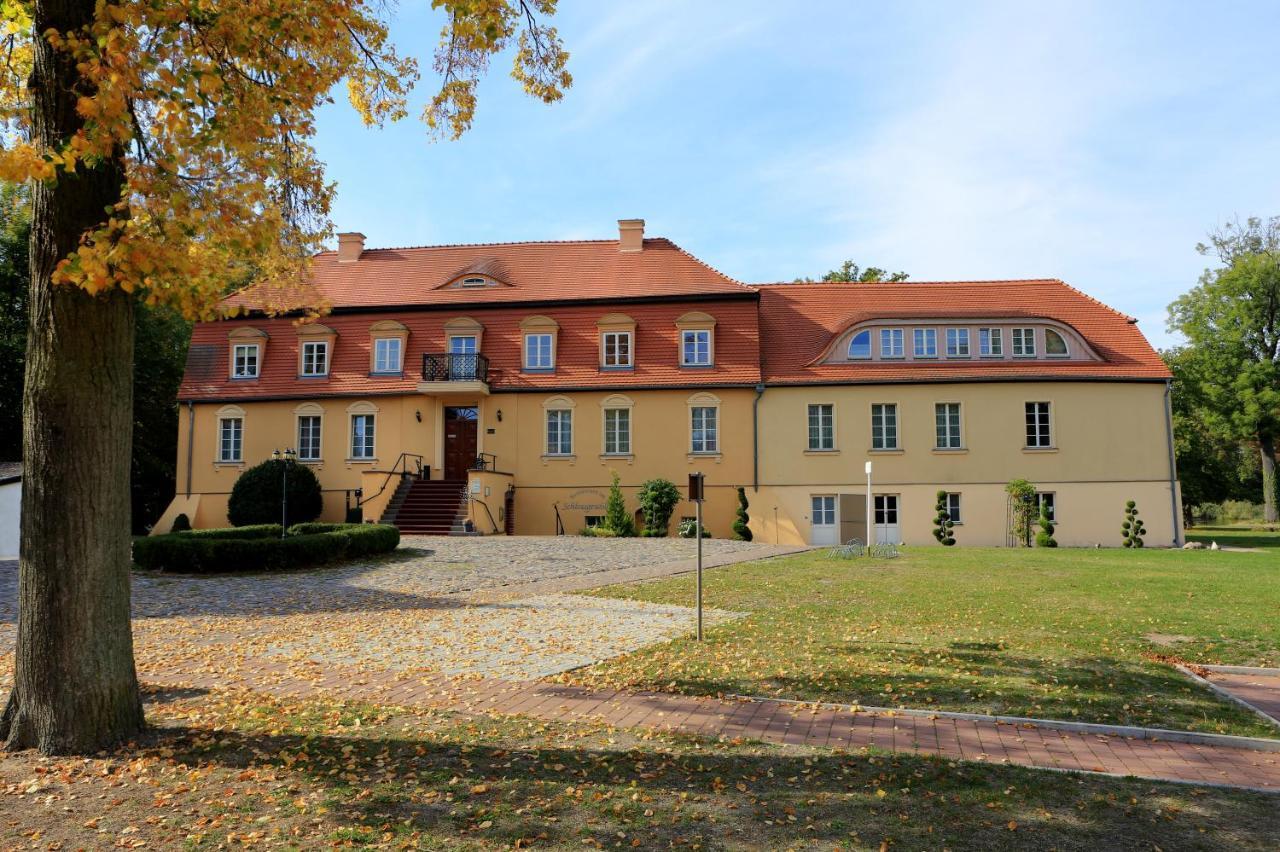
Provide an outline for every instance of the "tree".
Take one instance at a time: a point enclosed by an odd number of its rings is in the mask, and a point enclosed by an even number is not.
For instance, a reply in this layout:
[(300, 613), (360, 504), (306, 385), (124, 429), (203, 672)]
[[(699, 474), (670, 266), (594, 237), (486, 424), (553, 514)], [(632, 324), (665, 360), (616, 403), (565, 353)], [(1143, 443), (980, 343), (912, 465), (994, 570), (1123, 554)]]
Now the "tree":
[(636, 535), (634, 519), (626, 507), (625, 501), (620, 488), (620, 478), (616, 471), (612, 471), (612, 480), (606, 503), (604, 522), (604, 526), (620, 537), (631, 537)]
[(681, 498), (679, 490), (674, 483), (662, 478), (655, 478), (642, 483), (637, 497), (644, 517), (644, 536), (649, 537), (667, 537), (671, 514)]
[(1036, 534), (1035, 541), (1037, 547), (1051, 548), (1055, 548), (1059, 545), (1054, 537), (1054, 525), (1048, 515), (1047, 506), (1041, 504), (1039, 511), (1038, 522), (1039, 530)]
[[(406, 95), (417, 79), (417, 65), (390, 46), (384, 4), (247, 3), (99, 3), (92, 0), (0, 0), (4, 23), (0, 28), (0, 181), (32, 184), (30, 320), (24, 384), (22, 542), (14, 684), (0, 724), (8, 748), (38, 747), (44, 753), (90, 752), (132, 736), (143, 724), (129, 625), (129, 484), (136, 305), (168, 305), (187, 317), (214, 317), (225, 282), (250, 270), (264, 283), (262, 308), (309, 307), (305, 289), (295, 286), (306, 259), (332, 230), (327, 218), (334, 191), (312, 149), (315, 111), (343, 81), (354, 109), (372, 126), (407, 115)], [(559, 36), (538, 17), (554, 13), (555, 0), (435, 0), (447, 19), (434, 63), (444, 80), (422, 116), (436, 137), (458, 137), (474, 120), (476, 85), (493, 55), (515, 42), (514, 76), (534, 97), (553, 102), (571, 82)]]
[(1209, 427), (1233, 440), (1252, 443), (1260, 457), (1266, 522), (1277, 521), (1276, 445), (1280, 430), (1280, 216), (1266, 221), (1252, 217), (1244, 223), (1234, 222), (1210, 235), (1210, 244), (1196, 247), (1203, 254), (1215, 254), (1222, 267), (1205, 271), (1198, 286), (1170, 305), (1170, 328), (1183, 334), (1194, 349), (1196, 393), (1206, 402), (1202, 410)]
[(1031, 542), (1031, 533), (1033, 522), (1037, 516), (1036, 497), (1035, 486), (1024, 479), (1015, 479), (1006, 484), (1006, 492), (1009, 496), (1012, 519), (1011, 532), (1018, 543), (1029, 546)]
[(748, 512), (749, 505), (744, 488), (740, 486), (737, 490), (738, 504), (735, 519), (732, 525), (735, 539), (743, 541), (753, 541), (753, 534), (749, 526), (750, 519)]
[(948, 496), (946, 491), (940, 489), (936, 494), (935, 513), (933, 534), (936, 540), (944, 546), (954, 546), (956, 542), (953, 532), (954, 523), (948, 510)]
[[(228, 502), (228, 520), (234, 526), (281, 523), (286, 527), (315, 520), (320, 516), (323, 506), (321, 487), (318, 479), (310, 467), (281, 459), (269, 459), (244, 471), (234, 483)], [(288, 494), (287, 507), (281, 499), (284, 491)], [(282, 517), (287, 508), (287, 520)]]
[(21, 458), (22, 432), (22, 380), (26, 348), (28, 316), (30, 213), (29, 191), (24, 185), (0, 184), (0, 362), (6, 366), (0, 373), (0, 461), (12, 461)]
[[(822, 276), (818, 281), (829, 283), (894, 283), (908, 280), (908, 274), (900, 271), (891, 273), (884, 269), (872, 266), (864, 269), (851, 260), (845, 260), (840, 267), (829, 271)], [(796, 283), (813, 283), (813, 279), (807, 278), (796, 279)]]

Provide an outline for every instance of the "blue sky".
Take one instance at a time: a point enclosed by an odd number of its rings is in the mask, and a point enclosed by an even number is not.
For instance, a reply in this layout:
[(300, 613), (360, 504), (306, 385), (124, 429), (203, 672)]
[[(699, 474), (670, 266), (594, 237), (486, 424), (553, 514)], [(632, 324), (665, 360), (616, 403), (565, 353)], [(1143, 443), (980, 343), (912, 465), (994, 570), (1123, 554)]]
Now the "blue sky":
[[(1280, 215), (1280, 78), (1276, 70), (1280, 3), (958, 3), (594, 2), (563, 0), (556, 22), (570, 52), (575, 85), (558, 105), (530, 101), (507, 75), (510, 57), (500, 58), (483, 84), (475, 128), (460, 142), (432, 143), (414, 118), (380, 130), (365, 129), (344, 102), (322, 111), (316, 145), (339, 189), (333, 220), (338, 230), (361, 230), (373, 246), (576, 238), (614, 238), (617, 218), (645, 217), (649, 234), (666, 236), (733, 277), (752, 283), (818, 275), (845, 259), (907, 271), (915, 279), (1059, 277), (1135, 317), (1155, 345), (1168, 345), (1164, 307), (1193, 284), (1208, 262), (1193, 249), (1207, 230), (1236, 215)], [(442, 21), (420, 3), (404, 3), (393, 24), (399, 49), (425, 59), (414, 115), (434, 86), (429, 57)]]

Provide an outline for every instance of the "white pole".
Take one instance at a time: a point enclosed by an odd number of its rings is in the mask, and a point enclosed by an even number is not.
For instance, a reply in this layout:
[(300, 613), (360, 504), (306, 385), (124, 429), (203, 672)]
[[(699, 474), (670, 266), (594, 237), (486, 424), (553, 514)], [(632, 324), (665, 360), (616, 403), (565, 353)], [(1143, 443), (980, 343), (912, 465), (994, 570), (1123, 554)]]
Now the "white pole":
[(872, 463), (869, 459), (865, 465), (865, 470), (867, 479), (866, 502), (866, 536), (867, 552), (870, 556), (872, 543), (872, 523), (873, 519), (872, 500)]
[(697, 642), (703, 642), (703, 556), (702, 533), (702, 498), (695, 502), (696, 510), (697, 561), (697, 592), (696, 597), (697, 619)]

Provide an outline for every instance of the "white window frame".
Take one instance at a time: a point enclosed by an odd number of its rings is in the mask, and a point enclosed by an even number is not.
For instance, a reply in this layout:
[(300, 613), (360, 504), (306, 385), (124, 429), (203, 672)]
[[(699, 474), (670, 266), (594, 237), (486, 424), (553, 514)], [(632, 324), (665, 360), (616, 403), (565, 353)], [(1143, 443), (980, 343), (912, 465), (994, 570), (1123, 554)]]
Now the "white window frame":
[(963, 525), (963, 510), (961, 497), (961, 493), (957, 492), (948, 492), (946, 496), (946, 510), (952, 522), (957, 525)]
[(880, 333), (880, 358), (905, 358), (905, 334), (903, 328), (881, 328)]
[[(233, 366), (232, 379), (255, 379), (260, 377), (261, 365), (261, 346), (255, 343), (245, 344), (233, 344), (232, 362)], [(246, 369), (249, 363), (250, 351), (252, 350), (252, 362), (253, 368), (251, 372), (247, 370), (241, 371), (242, 356)]]
[(948, 358), (967, 358), (971, 357), (969, 328), (946, 328), (946, 354)]
[[(329, 341), (302, 341), (301, 375), (305, 377), (320, 377), (327, 376), (329, 372)], [(322, 359), (321, 370), (315, 371), (317, 351)], [(308, 364), (310, 354), (310, 369)]]
[(979, 351), (980, 357), (1000, 358), (1004, 357), (1002, 329), (997, 327), (985, 327), (979, 329)]
[[(550, 332), (542, 331), (527, 332), (524, 336), (524, 369), (530, 371), (550, 371), (555, 369), (555, 335)], [(535, 339), (540, 340), (545, 339), (545, 352), (540, 342), (536, 348), (532, 345)], [(539, 356), (537, 364), (534, 359), (535, 354)], [(545, 354), (545, 364), (541, 361)]]
[(913, 357), (923, 359), (933, 359), (938, 357), (937, 336), (937, 330), (933, 328), (914, 328), (913, 333)]
[[(218, 449), (217, 462), (225, 464), (234, 464), (243, 462), (244, 417), (240, 415), (227, 415), (218, 417)], [(229, 445), (225, 432), (229, 424), (233, 424), (231, 439)]]
[(603, 410), (603, 454), (610, 456), (628, 456), (632, 454), (632, 409), (628, 407), (608, 407)]
[[(701, 328), (703, 329), (681, 329), (681, 365), (688, 367), (704, 367), (713, 365), (712, 342), (712, 329)], [(693, 347), (694, 360), (689, 358), (691, 343)]]
[(1011, 330), (1011, 355), (1016, 358), (1032, 358), (1036, 357), (1035, 327), (1016, 327)]
[[(1050, 358), (1070, 358), (1070, 344), (1066, 335), (1055, 329), (1046, 328), (1044, 331), (1044, 339), (1045, 357)], [(1051, 334), (1061, 342), (1063, 347), (1063, 351), (1056, 353), (1050, 351), (1050, 336)]]
[[(834, 526), (838, 523), (838, 510), (839, 502), (836, 495), (828, 494), (816, 494), (811, 496), (810, 514), (811, 518), (811, 525)], [(829, 520), (826, 518), (829, 511)], [(824, 505), (819, 509), (820, 503)]]
[[(963, 436), (963, 408), (960, 402), (936, 402), (935, 407), (935, 449), (943, 451), (964, 449)], [(939, 423), (939, 417), (945, 407), (945, 413), (943, 422)], [(952, 420), (952, 410), (954, 406), (954, 424)], [(954, 425), (954, 435), (952, 430)]]
[[(634, 360), (633, 335), (631, 331), (603, 331), (601, 335), (601, 366), (606, 369), (626, 369), (634, 366)], [(610, 344), (612, 340), (613, 350), (612, 356), (615, 362), (610, 363)], [(619, 344), (625, 341), (625, 352)], [(626, 358), (620, 357), (624, 354)]]
[[(378, 374), (395, 375), (403, 372), (403, 340), (399, 337), (383, 337), (374, 339), (374, 372)], [(391, 356), (394, 351), (394, 368)]]
[[(846, 352), (848, 359), (853, 360), (870, 360), (873, 355), (873, 338), (871, 330), (865, 328), (851, 336)], [(855, 354), (853, 350), (859, 338), (866, 336), (866, 344), (865, 354)]]
[[(321, 414), (315, 413), (305, 413), (296, 415), (297, 450), (299, 461), (321, 461), (323, 452), (323, 418)], [(306, 454), (307, 442), (303, 434), (303, 420), (315, 420), (315, 432), (314, 436), (315, 448), (315, 454)]]
[[(544, 420), (544, 454), (549, 457), (567, 457), (573, 455), (574, 426), (573, 421), (573, 408), (566, 408), (555, 407), (545, 409)], [(553, 430), (555, 435), (553, 446)]]
[(1053, 407), (1050, 401), (1041, 400), (1025, 401), (1024, 408), (1024, 437), (1027, 442), (1023, 445), (1027, 449), (1050, 449), (1054, 448), (1053, 437), (1054, 432), (1052, 419)]
[(831, 403), (812, 403), (807, 405), (806, 412), (807, 450), (813, 452), (830, 452), (836, 450), (835, 435), (835, 406)]
[(1041, 512), (1043, 506), (1048, 505), (1048, 518), (1050, 522), (1056, 526), (1058, 522), (1056, 516), (1056, 492), (1036, 492), (1036, 517), (1038, 518)]
[[(376, 459), (376, 447), (377, 425), (375, 412), (354, 412), (349, 415), (349, 456), (352, 460), (367, 461)], [(362, 424), (366, 424), (367, 432), (361, 436), (361, 444), (357, 447), (357, 437), (356, 426), (358, 418)], [(367, 422), (361, 418), (368, 418)]]
[(690, 453), (696, 455), (714, 455), (720, 453), (719, 437), (719, 406), (708, 404), (690, 406)]
[[(899, 441), (900, 427), (898, 413), (898, 404), (894, 402), (871, 403), (871, 434), (872, 440), (871, 447), (872, 451), (891, 451), (900, 449)], [(881, 408), (880, 417), (881, 446), (876, 446), (877, 408)], [(892, 433), (890, 436), (890, 425), (885, 415), (892, 413)], [(891, 436), (893, 441), (888, 441)]]

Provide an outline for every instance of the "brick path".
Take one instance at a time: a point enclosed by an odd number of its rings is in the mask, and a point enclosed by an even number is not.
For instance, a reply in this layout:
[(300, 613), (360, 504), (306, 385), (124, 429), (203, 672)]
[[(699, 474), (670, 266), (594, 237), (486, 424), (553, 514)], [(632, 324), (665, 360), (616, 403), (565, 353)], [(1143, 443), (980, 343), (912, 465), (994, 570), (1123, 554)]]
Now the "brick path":
[(1203, 676), (1213, 684), (1227, 691), (1256, 708), (1280, 723), (1280, 669), (1262, 669), (1250, 671), (1231, 667), (1221, 667), (1207, 666)]
[(294, 698), (328, 698), (479, 713), (520, 714), (551, 721), (594, 721), (617, 727), (662, 730), (712, 737), (741, 738), (782, 744), (855, 750), (866, 747), (958, 759), (1050, 769), (1103, 773), (1189, 783), (1205, 783), (1280, 792), (1280, 751), (1119, 737), (975, 720), (808, 708), (779, 702), (726, 700), (665, 694), (603, 691), (544, 683), (477, 679), (424, 678), (332, 668), (311, 681), (281, 678), (281, 669), (263, 661), (256, 671), (240, 670), (243, 681), (230, 685), (224, 676), (193, 677), (177, 672), (147, 678), (160, 685), (208, 688), (237, 685)]

